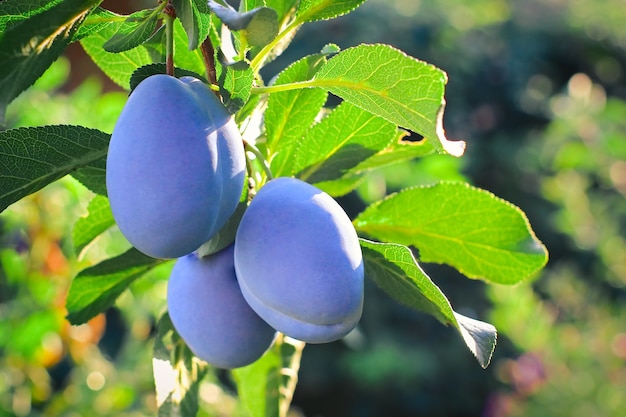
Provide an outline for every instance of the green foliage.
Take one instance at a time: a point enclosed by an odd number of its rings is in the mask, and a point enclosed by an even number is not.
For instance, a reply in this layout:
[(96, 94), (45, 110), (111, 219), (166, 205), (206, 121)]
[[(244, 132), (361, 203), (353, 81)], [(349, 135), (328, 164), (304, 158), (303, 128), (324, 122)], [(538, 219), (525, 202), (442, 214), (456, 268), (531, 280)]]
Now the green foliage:
[(33, 84), (44, 72), (62, 53), (72, 40), (73, 35), (93, 6), (98, 4), (99, 0), (71, 0), (57, 3), (46, 9), (40, 7), (41, 2), (33, 1), (22, 2), (18, 8), (14, 2), (3, 2), (0, 6), (0, 13), (5, 26), (0, 34), (0, 66), (3, 70), (0, 79), (0, 126), (4, 126), (4, 117), (6, 106), (22, 92)]
[(363, 249), (367, 276), (373, 279), (376, 283), (380, 287), (392, 297), (405, 305), (430, 314), (446, 325), (453, 325), (460, 333), (468, 347), (483, 368), (487, 368), (496, 344), (496, 330), (492, 325), (465, 317), (453, 311), (448, 300), (445, 296), (420, 267), (408, 247), (397, 244), (378, 243), (365, 240), (361, 240), (361, 245)]
[(70, 288), (66, 307), (68, 311), (67, 319), (73, 324), (82, 324), (112, 306), (118, 296), (136, 279), (142, 276), (148, 271), (164, 261), (152, 258), (145, 255), (135, 249), (131, 248), (126, 252), (114, 258), (108, 259), (94, 266), (81, 271), (74, 279)]
[[(259, 70), (281, 53), (302, 24), (339, 17), (359, 7), (365, 0), (242, 0), (239, 12), (221, 1), (173, 0), (178, 19), (173, 22), (162, 14), (167, 3), (123, 17), (98, 7), (99, 1), (27, 1), (17, 8), (15, 0), (0, 2), (0, 115), (16, 96), (31, 86), (71, 43), (77, 41), (110, 79), (128, 91), (146, 77), (167, 71), (166, 59), (175, 61), (174, 76), (201, 75), (221, 96), (228, 111), (238, 120), (252, 154), (247, 164), (252, 192), (273, 176), (295, 176), (339, 197), (358, 187), (365, 176), (382, 167), (439, 154), (462, 156), (466, 143), (446, 139), (443, 127), (444, 97), (447, 75), (441, 70), (388, 45), (360, 45), (342, 51), (334, 45), (295, 61), (266, 85)], [(409, 246), (418, 250), (420, 262), (447, 263), (468, 277), (501, 284), (515, 284), (536, 274), (547, 262), (547, 251), (534, 235), (522, 210), (483, 190), (461, 183), (440, 183), (431, 186), (407, 189), (371, 205), (353, 221), (358, 233), (380, 241), (361, 240), (367, 276), (394, 299), (455, 328), (483, 368), (489, 364), (497, 340), (494, 326), (456, 313), (445, 295), (423, 270)], [(72, 232), (74, 253), (83, 254), (115, 224), (106, 198), (105, 165), (109, 133), (81, 126), (51, 125), (0, 131), (0, 211), (70, 174), (95, 194), (87, 207), (87, 215), (77, 220)], [(133, 248), (112, 257), (108, 253), (76, 274), (66, 297), (67, 319), (73, 324), (85, 323), (122, 301), (127, 289), (158, 270), (166, 261), (149, 258)], [(272, 348), (256, 363), (232, 372), (242, 406), (254, 417), (285, 417), (295, 388), (303, 344), (280, 336)], [(202, 382), (211, 376), (211, 369), (192, 355), (164, 315), (159, 324), (153, 356), (157, 393), (160, 416), (196, 415), (202, 407), (199, 394)], [(230, 243), (251, 193), (217, 237), (201, 248), (202, 253), (213, 253)], [(11, 271), (20, 271), (18, 256), (4, 251), (1, 260)], [(222, 25), (233, 31), (235, 56), (225, 56), (228, 32)], [(422, 141), (408, 142), (405, 129), (425, 137)], [(333, 108), (325, 107), (330, 93), (343, 101)], [(44, 319), (48, 329), (58, 324), (52, 319)], [(261, 114), (263, 121), (251, 121)]]
[[(74, 171), (89, 168), (96, 168), (106, 157), (109, 135), (99, 131), (78, 126), (43, 126), (17, 129), (0, 132), (0, 153), (3, 157), (0, 166), (0, 186), (2, 190), (0, 197), (0, 209), (3, 210), (11, 204)], [(104, 184), (100, 181), (93, 189), (97, 192), (104, 192)]]
[(384, 200), (374, 204), (359, 215), (354, 222), (357, 230), (384, 241), (393, 241), (414, 246), (420, 251), (420, 257), (424, 262), (447, 263), (471, 278), (479, 278), (499, 284), (515, 284), (532, 276), (545, 265), (547, 259), (545, 247), (535, 237), (524, 214), (519, 209), (487, 192), (462, 183), (441, 183), (436, 185), (409, 189), (389, 196)]

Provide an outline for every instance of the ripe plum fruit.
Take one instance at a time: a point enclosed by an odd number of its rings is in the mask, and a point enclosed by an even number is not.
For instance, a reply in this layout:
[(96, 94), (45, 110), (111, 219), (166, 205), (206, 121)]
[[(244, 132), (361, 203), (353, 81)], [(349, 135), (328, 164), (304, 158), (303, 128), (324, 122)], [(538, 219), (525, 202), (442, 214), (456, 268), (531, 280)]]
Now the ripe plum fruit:
[(271, 346), (276, 332), (253, 311), (243, 298), (238, 285), (233, 262), (233, 245), (217, 253), (200, 259), (195, 253), (177, 259), (168, 281), (167, 300), (169, 314), (174, 327), (195, 355), (217, 367), (230, 369), (247, 365), (258, 359)]
[(244, 215), (238, 229), (235, 240), (235, 269), (242, 293), (252, 308), (274, 328), (290, 337), (310, 343), (322, 343), (336, 340), (344, 336), (354, 328), (361, 317), (363, 302), (363, 282), (364, 274), (362, 254), (356, 232), (347, 215), (334, 199), (314, 186), (293, 178), (278, 178), (270, 181), (258, 191)]
[(238, 204), (243, 187), (245, 172), (245, 158), (241, 136), (233, 119), (219, 100), (204, 83), (193, 77), (176, 78), (158, 73), (142, 81), (131, 94), (115, 126), (109, 146), (106, 169), (106, 185), (114, 218), (125, 237), (138, 249), (148, 255), (158, 258), (176, 258), (191, 253), (217, 233), (230, 217)]

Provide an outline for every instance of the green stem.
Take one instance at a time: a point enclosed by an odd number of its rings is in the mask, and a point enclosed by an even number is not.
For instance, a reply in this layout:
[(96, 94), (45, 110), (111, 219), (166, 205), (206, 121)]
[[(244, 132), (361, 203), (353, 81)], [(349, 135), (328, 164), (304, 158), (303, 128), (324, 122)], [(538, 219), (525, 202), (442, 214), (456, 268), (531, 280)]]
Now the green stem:
[(295, 18), (286, 28), (277, 35), (275, 39), (263, 48), (252, 60), (250, 64), (254, 72), (257, 73), (260, 67), (263, 63), (268, 55), (283, 39), (285, 37), (303, 23), (300, 18)]
[(305, 81), (290, 83), (267, 86), (252, 87), (251, 94), (268, 94), (288, 91), (307, 88), (318, 87), (325, 85), (321, 80), (309, 80)]
[(265, 157), (257, 147), (248, 142), (244, 140), (244, 145), (245, 149), (251, 152), (259, 161), (268, 180), (270, 180), (274, 178), (272, 173), (268, 162)]

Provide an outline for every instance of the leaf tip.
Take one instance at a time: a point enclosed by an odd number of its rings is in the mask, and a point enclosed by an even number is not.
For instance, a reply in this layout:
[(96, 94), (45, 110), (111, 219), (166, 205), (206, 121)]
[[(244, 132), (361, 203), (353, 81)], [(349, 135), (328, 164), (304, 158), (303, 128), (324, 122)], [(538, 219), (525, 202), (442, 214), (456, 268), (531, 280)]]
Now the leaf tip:
[(458, 329), (464, 341), (469, 349), (474, 355), (483, 369), (486, 369), (489, 365), (496, 345), (497, 337), (497, 330), (493, 325), (461, 315), (455, 312), (454, 315), (458, 324)]
[(466, 142), (460, 140), (456, 141), (452, 141), (447, 139), (445, 134), (445, 130), (443, 126), (443, 118), (445, 106), (445, 101), (443, 101), (438, 113), (437, 112), (436, 126), (436, 130), (437, 138), (445, 152), (456, 157), (460, 157), (464, 154), (466, 147)]

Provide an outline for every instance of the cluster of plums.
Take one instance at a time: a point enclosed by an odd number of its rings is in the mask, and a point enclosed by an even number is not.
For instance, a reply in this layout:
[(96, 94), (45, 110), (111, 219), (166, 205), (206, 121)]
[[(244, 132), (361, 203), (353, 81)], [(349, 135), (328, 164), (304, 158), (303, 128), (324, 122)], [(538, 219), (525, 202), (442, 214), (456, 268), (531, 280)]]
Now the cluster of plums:
[(258, 190), (241, 219), (233, 244), (217, 253), (201, 258), (196, 251), (223, 227), (237, 207), (243, 190), (246, 162), (241, 136), (235, 123), (220, 101), (204, 83), (192, 77), (175, 78), (167, 75), (153, 75), (140, 83), (132, 93), (115, 126), (109, 148), (106, 171), (107, 189), (114, 218), (125, 237), (140, 251), (157, 258), (177, 258), (168, 283), (167, 303), (171, 320), (178, 333), (197, 356), (218, 367), (235, 368), (254, 362), (272, 345), (276, 332), (310, 343), (324, 343), (342, 338), (355, 327), (361, 315), (363, 302), (363, 261), (357, 235), (346, 213), (328, 194), (300, 180), (284, 177), (271, 180)]

